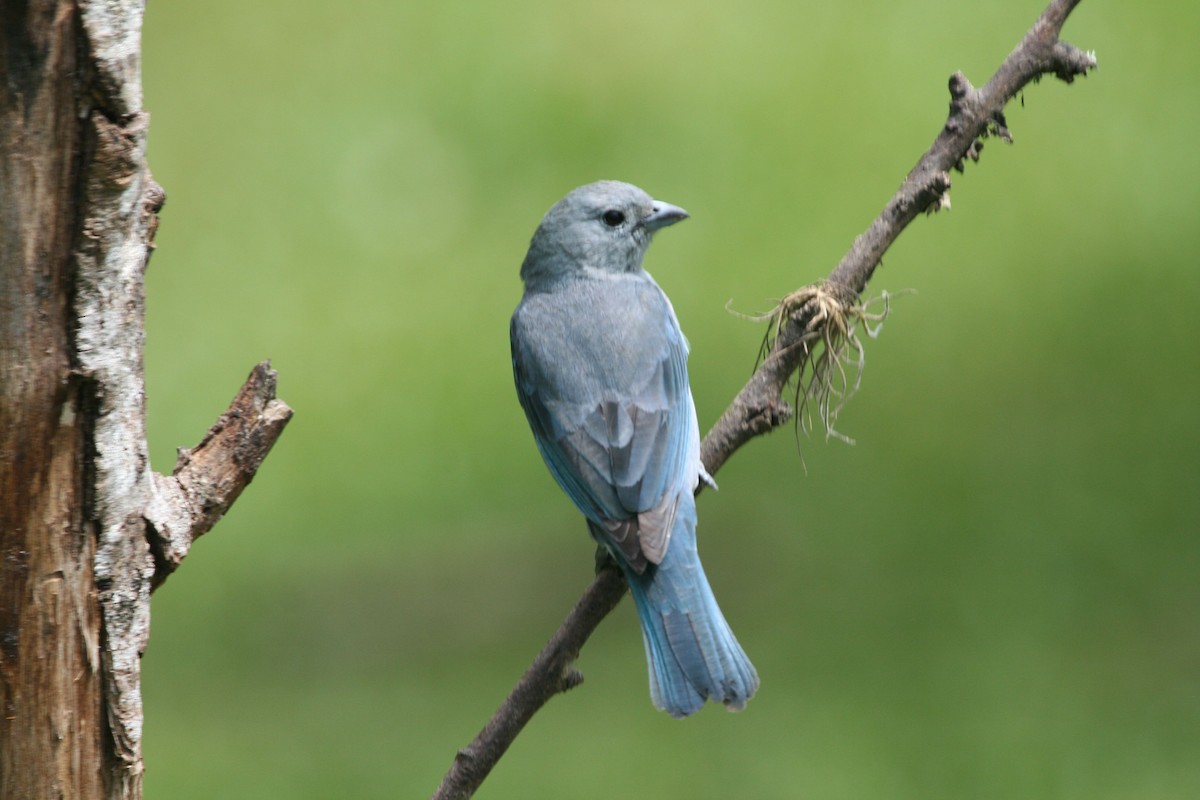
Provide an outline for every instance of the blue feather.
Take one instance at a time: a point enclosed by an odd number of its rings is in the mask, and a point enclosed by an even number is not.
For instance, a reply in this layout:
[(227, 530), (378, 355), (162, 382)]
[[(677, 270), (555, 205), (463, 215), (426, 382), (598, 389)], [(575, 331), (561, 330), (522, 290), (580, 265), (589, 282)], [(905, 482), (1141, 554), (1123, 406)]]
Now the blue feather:
[(678, 718), (693, 714), (708, 700), (721, 703), (733, 710), (741, 710), (759, 686), (758, 675), (725, 620), (706, 578), (696, 550), (694, 500), (689, 494), (681, 498), (670, 545), (662, 562), (640, 574), (627, 567), (623, 567), (641, 623), (649, 670), (650, 693), (655, 706)]

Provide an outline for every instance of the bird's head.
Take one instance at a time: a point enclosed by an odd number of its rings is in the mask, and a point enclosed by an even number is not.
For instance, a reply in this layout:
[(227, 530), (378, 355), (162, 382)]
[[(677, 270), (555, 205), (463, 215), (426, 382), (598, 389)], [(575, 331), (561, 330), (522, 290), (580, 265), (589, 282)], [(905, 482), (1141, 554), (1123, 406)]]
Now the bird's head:
[(655, 231), (688, 217), (687, 212), (676, 206), (655, 200), (638, 187), (618, 181), (600, 181), (574, 189), (547, 212), (532, 239), (528, 253), (522, 265), (521, 276), (527, 286), (536, 287), (588, 269), (616, 273), (636, 272), (641, 269), (644, 256)]

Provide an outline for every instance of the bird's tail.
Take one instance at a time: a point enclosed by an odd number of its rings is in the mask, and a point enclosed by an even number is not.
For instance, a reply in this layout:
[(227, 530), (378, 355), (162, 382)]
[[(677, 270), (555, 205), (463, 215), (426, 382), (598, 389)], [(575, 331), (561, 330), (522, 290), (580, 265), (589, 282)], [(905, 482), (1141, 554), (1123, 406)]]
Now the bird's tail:
[(727, 624), (708, 583), (697, 553), (695, 532), (696, 518), (694, 501), (689, 492), (680, 500), (669, 545), (661, 564), (649, 566), (640, 576), (631, 569), (625, 570), (642, 628), (648, 664), (651, 697), (656, 707), (679, 719), (699, 710), (707, 698), (722, 703), (732, 710), (741, 710), (760, 685), (758, 675)]

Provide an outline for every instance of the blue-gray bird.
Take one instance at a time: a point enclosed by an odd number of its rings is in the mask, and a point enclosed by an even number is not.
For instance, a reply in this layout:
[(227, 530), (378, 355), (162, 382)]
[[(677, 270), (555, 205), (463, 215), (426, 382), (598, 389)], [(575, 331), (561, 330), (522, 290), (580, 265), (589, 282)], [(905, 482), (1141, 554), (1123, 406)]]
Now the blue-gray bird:
[(640, 618), (649, 669), (650, 693), (655, 706), (679, 718), (697, 711), (709, 699), (740, 710), (759, 687), (758, 675), (726, 623), (706, 579), (696, 550), (694, 492), (700, 479), (712, 483), (700, 460), (698, 426), (687, 374), (688, 347), (668, 298), (642, 266), (653, 233), (689, 216), (682, 208), (655, 200), (633, 184), (603, 181), (576, 188), (548, 211), (534, 235), (520, 272), (526, 291), (511, 320), (510, 334), (516, 389), (539, 450), (555, 480), (585, 516), (592, 536), (613, 556), (627, 580)]

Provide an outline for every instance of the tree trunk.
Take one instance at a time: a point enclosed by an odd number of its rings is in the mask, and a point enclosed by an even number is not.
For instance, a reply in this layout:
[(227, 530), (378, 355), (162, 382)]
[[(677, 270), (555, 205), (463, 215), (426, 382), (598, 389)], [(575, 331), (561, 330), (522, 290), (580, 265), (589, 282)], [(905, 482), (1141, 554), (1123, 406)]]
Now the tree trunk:
[(0, 4), (0, 709), (0, 798), (140, 798), (142, 773), (139, 662), (148, 634), (150, 592), (176, 567), (195, 538), (209, 529), (246, 486), (290, 416), (291, 410), (274, 398), (274, 373), (261, 364), (197, 449), (183, 452), (172, 476), (151, 473), (144, 432), (143, 277), (164, 196), (145, 165), (147, 119), (141, 108), (140, 35), (144, 0), (3, 0)]
[(92, 576), (96, 539), (85, 519), (87, 440), (83, 407), (87, 402), (84, 382), (73, 372), (71, 293), (84, 127), (76, 114), (78, 21), (69, 3), (4, 3), (0, 8), (0, 191), (0, 551), (0, 696), (0, 797), (103, 797), (104, 734), (99, 642), (100, 610)]

